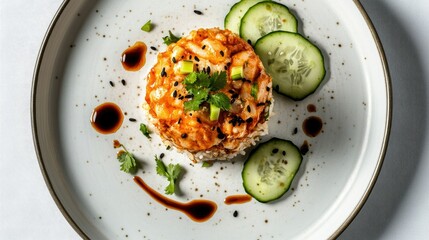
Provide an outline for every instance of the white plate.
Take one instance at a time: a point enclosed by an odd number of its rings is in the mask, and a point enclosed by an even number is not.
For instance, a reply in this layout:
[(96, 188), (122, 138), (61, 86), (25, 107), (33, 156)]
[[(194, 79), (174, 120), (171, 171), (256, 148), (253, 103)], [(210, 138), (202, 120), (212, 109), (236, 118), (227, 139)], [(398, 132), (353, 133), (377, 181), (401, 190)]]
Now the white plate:
[[(359, 2), (350, 0), (281, 0), (299, 17), (300, 30), (321, 48), (325, 56), (328, 73), (318, 91), (303, 101), (295, 102), (275, 94), (275, 115), (270, 121), (270, 135), (291, 140), (299, 146), (307, 139), (310, 147), (291, 190), (280, 200), (270, 204), (264, 204), (254, 201), (239, 205), (226, 205), (222, 202), (226, 196), (244, 193), (241, 177), (242, 159), (231, 162), (216, 163), (210, 168), (202, 168), (200, 164), (191, 164), (185, 156), (173, 150), (166, 150), (156, 135), (150, 142), (138, 131), (139, 122), (148, 123), (140, 106), (144, 102), (145, 76), (154, 63), (157, 52), (149, 49), (146, 64), (139, 72), (126, 72), (119, 61), (121, 52), (138, 40), (161, 51), (165, 48), (161, 38), (171, 30), (175, 33), (186, 34), (192, 29), (210, 27), (223, 27), (223, 20), (234, 1), (125, 1), (78, 1), (64, 1), (47, 33), (35, 70), (32, 101), (33, 131), (41, 168), (53, 197), (66, 218), (82, 237), (96, 239), (288, 239), (332, 238), (339, 235), (358, 212), (367, 198), (379, 172), (386, 148), (390, 126), (391, 110), (390, 81), (383, 51), (374, 29)], [(121, 172), (112, 143), (115, 139), (120, 140), (144, 165), (144, 170), (136, 174), (161, 193), (167, 182), (155, 173), (154, 154), (165, 153), (164, 162), (180, 163), (187, 171), (179, 183), (182, 194), (173, 198), (183, 202), (201, 198), (216, 201), (218, 209), (214, 216), (204, 223), (194, 222), (180, 212), (167, 209), (152, 199), (133, 182), (131, 175)], [(119, 131), (110, 135), (99, 135), (91, 126), (89, 119), (94, 107), (106, 101), (116, 102), (126, 114), (125, 120)], [(323, 119), (323, 132), (315, 138), (306, 137), (300, 125), (311, 114)], [(151, 33), (141, 32), (140, 27), (150, 19), (155, 26)], [(311, 113), (307, 111), (308, 104), (314, 104), (318, 111)], [(202, 11), (203, 15), (194, 14), (194, 9)], [(127, 118), (135, 118), (138, 122), (131, 122)], [(299, 133), (292, 134), (296, 127)], [(232, 216), (235, 210), (239, 216)], [(120, 82), (126, 80), (125, 86)]]

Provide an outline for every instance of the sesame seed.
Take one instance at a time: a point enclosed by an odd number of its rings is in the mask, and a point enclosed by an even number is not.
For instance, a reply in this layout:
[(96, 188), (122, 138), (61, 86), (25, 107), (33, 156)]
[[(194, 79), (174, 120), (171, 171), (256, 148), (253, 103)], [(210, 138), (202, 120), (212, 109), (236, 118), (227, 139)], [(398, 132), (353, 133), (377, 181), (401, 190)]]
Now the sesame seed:
[(177, 63), (177, 61), (175, 57), (172, 57), (172, 61), (173, 63)]
[(280, 150), (276, 148), (275, 147), (272, 151), (273, 154), (274, 152), (274, 154), (278, 152)]
[(172, 95), (175, 99), (177, 96), (177, 91), (175, 89)]
[(129, 121), (134, 122), (138, 121), (134, 118), (129, 118)]
[(250, 114), (251, 111), (251, 109), (250, 105), (247, 105), (247, 110)]
[(203, 45), (202, 47), (203, 51), (206, 47), (206, 45)]
[(115, 82), (109, 81), (109, 83), (113, 88), (115, 86), (114, 83)]
[(203, 13), (202, 12), (198, 10), (194, 10), (194, 13), (198, 15), (203, 15)]
[(123, 86), (126, 86), (126, 82), (125, 79), (122, 79), (121, 82)]
[(199, 62), (200, 61), (198, 57), (196, 56), (194, 57), (195, 61)]
[(224, 54), (224, 53), (221, 49), (220, 53), (223, 58)]
[(149, 47), (154, 51), (157, 51), (157, 48), (153, 46)]
[(176, 81), (174, 82), (174, 86), (178, 86), (179, 83)]
[(187, 133), (184, 133), (182, 134), (181, 135), (182, 138), (187, 138), (188, 134), (187, 136)]

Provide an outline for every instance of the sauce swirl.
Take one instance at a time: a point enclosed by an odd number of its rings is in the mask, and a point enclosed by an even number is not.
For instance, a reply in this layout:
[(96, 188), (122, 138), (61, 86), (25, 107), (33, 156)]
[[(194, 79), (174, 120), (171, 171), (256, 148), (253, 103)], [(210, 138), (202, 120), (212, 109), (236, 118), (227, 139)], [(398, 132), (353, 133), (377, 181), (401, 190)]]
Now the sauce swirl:
[(199, 222), (204, 222), (208, 220), (213, 216), (217, 209), (217, 204), (211, 201), (202, 199), (193, 200), (186, 203), (182, 203), (166, 197), (156, 191), (150, 187), (144, 182), (142, 178), (135, 176), (133, 180), (148, 194), (154, 199), (166, 207), (172, 209), (180, 211), (184, 213), (194, 221)]

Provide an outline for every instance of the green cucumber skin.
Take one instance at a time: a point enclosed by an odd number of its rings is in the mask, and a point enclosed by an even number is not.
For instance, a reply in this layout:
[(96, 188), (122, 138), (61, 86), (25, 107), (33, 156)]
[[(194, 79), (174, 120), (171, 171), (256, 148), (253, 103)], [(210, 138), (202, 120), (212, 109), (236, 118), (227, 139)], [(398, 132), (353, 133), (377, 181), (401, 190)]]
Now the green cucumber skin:
[[(241, 0), (233, 5), (230, 9), (230, 10), (227, 14), (224, 19), (224, 28), (230, 30), (238, 35), (239, 35), (239, 32), (242, 18), (248, 10), (251, 7), (260, 2), (267, 1), (272, 1), (270, 0)], [(238, 25), (238, 29), (232, 29), (234, 28), (230, 25), (233, 20), (230, 20), (236, 17), (239, 18)], [(247, 7), (242, 8), (243, 6), (244, 5), (250, 5)]]
[[(277, 90), (275, 87), (276, 84), (275, 81), (278, 81), (273, 78), (273, 89), (277, 92), (296, 101), (300, 101), (304, 99), (314, 93), (319, 87), (323, 81), (326, 75), (325, 58), (322, 52), (319, 47), (312, 43), (307, 39), (303, 36), (301, 34), (297, 33), (282, 31), (274, 31), (258, 39), (254, 46), (255, 46), (255, 52), (260, 56), (265, 53), (259, 52), (258, 51), (257, 46), (264, 41), (271, 41), (268, 39), (277, 34), (281, 34), (285, 33), (299, 36), (306, 40), (309, 44), (313, 46), (315, 50), (319, 53), (321, 58), (323, 69), (322, 68), (323, 71), (319, 78), (320, 79), (315, 80), (318, 81), (318, 84), (314, 86), (314, 89), (310, 91), (303, 95), (298, 96), (290, 95), (292, 94), (287, 94)], [(268, 67), (265, 68), (268, 69)]]
[[(268, 203), (276, 200), (280, 198), (286, 194), (290, 188), (291, 185), (296, 176), (296, 174), (299, 170), (303, 160), (303, 157), (299, 149), (294, 143), (289, 140), (286, 140), (277, 138), (273, 138), (263, 143), (251, 151), (251, 152), (248, 159), (244, 162), (244, 166), (242, 171), (243, 187), (246, 193), (250, 195), (259, 202), (264, 203)], [(299, 155), (299, 162), (296, 170), (293, 174), (293, 176), (291, 180), (287, 186), (283, 189), (281, 193), (276, 196), (272, 198), (266, 199), (265, 200), (260, 197), (256, 196), (255, 195), (252, 191), (250, 191), (246, 185), (245, 181), (246, 177), (246, 165), (249, 161), (250, 160), (252, 155), (257, 151), (261, 145), (272, 144), (270, 143), (277, 144), (275, 143), (279, 141), (283, 142), (283, 144), (290, 144), (291, 147), (295, 148), (295, 149)]]
[[(297, 32), (298, 30), (298, 20), (295, 15), (291, 12), (289, 8), (281, 3), (276, 2), (272, 1), (264, 1), (257, 3), (250, 7), (246, 13), (242, 16), (239, 30), (239, 34), (241, 38), (247, 41), (251, 39), (246, 39), (246, 37), (244, 33), (245, 29), (246, 26), (244, 26), (246, 23), (247, 17), (251, 15), (252, 14), (256, 14), (251, 10), (253, 9), (254, 10), (262, 6), (263, 5), (269, 5), (273, 6), (273, 5), (280, 8), (285, 8), (291, 18), (295, 24), (294, 23), (293, 29), (289, 30), (289, 31), (293, 32)], [(266, 34), (261, 36), (257, 39), (257, 40), (270, 33), (272, 32), (270, 32)], [(251, 41), (251, 45), (255, 45), (256, 41), (252, 42)], [(278, 30), (271, 31), (273, 32), (278, 31), (280, 31), (280, 29)]]

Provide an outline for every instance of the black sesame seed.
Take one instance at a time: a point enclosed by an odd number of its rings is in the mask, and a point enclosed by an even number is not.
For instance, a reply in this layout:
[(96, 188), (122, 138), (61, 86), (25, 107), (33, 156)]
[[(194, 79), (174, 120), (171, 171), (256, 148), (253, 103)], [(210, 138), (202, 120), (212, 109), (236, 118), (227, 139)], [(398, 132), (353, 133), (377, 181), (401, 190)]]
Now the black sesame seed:
[(210, 74), (211, 70), (210, 66), (208, 66), (207, 69), (207, 74)]
[(178, 124), (180, 124), (182, 119), (180, 118), (179, 117)]
[(250, 114), (251, 111), (251, 109), (250, 105), (247, 105), (247, 110)]
[(238, 211), (234, 211), (233, 214), (234, 217), (238, 217)]
[(174, 86), (178, 86), (179, 83), (176, 81), (174, 82)]
[(160, 159), (164, 158), (165, 154), (163, 153), (161, 153), (159, 157), (160, 157)]
[(275, 147), (272, 151), (273, 154), (274, 152), (274, 154), (278, 152), (280, 150), (276, 148)]
[(149, 47), (154, 51), (157, 51), (157, 48), (153, 46)]
[(129, 118), (129, 121), (134, 122), (138, 121), (134, 118)]
[(190, 55), (189, 58), (189, 60), (192, 60), (192, 55)]
[(270, 87), (267, 86), (266, 89), (266, 91), (270, 91), (271, 90)]
[(126, 86), (126, 82), (125, 79), (122, 79), (121, 82), (123, 86)]
[(182, 134), (181, 135), (182, 138), (187, 138), (188, 134), (187, 136), (187, 133), (184, 133)]
[(113, 88), (115, 86), (114, 83), (115, 82), (109, 81), (109, 83)]
[(286, 154), (286, 152), (284, 151), (282, 151), (282, 155), (285, 156)]
[(202, 122), (200, 118), (197, 118), (197, 122), (199, 123), (203, 123)]
[(199, 62), (200, 61), (198, 57), (196, 56), (194, 56), (195, 61)]
[(198, 10), (194, 10), (194, 13), (198, 15), (203, 15), (203, 13), (202, 12)]
[(194, 96), (192, 95), (186, 95), (185, 98), (192, 98)]
[(202, 47), (203, 51), (206, 47), (206, 45), (203, 45)]
[(225, 65), (224, 68), (224, 70), (228, 70), (228, 66)]
[(247, 42), (248, 44), (252, 44), (250, 39), (248, 39)]
[(253, 122), (253, 118), (251, 117), (247, 119), (246, 122), (249, 123)]
[(298, 130), (298, 128), (294, 128), (293, 132), (292, 133), (293, 135), (297, 134)]
[(167, 72), (166, 74), (165, 68), (162, 68), (161, 75), (161, 77), (167, 77)]
[(220, 54), (223, 58), (224, 54), (224, 53), (221, 49)]
[(172, 57), (172, 61), (173, 63), (177, 63), (177, 61), (175, 57)]
[(172, 94), (175, 99), (177, 96), (177, 92), (178, 91), (174, 90), (173, 94)]

